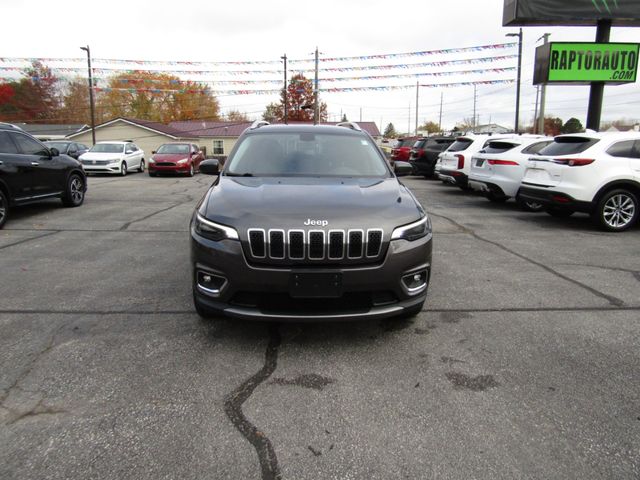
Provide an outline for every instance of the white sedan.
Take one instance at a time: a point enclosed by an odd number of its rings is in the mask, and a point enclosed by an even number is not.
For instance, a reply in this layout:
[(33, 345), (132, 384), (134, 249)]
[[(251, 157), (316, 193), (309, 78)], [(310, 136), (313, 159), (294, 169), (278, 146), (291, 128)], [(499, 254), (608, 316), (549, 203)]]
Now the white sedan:
[(145, 165), (144, 151), (138, 148), (133, 142), (123, 141), (103, 141), (97, 143), (87, 152), (79, 157), (84, 169), (88, 173), (104, 173), (117, 174), (125, 176), (128, 171), (137, 170), (143, 173)]
[[(469, 179), (469, 186), (473, 189), (484, 193), (489, 200), (495, 202), (504, 202), (511, 198), (516, 198), (527, 164), (528, 159), (554, 140), (549, 137), (534, 135), (516, 135), (508, 137), (492, 140), (486, 143), (482, 150), (471, 157)], [(542, 210), (542, 205), (534, 202), (519, 202), (524, 210), (537, 211)]]

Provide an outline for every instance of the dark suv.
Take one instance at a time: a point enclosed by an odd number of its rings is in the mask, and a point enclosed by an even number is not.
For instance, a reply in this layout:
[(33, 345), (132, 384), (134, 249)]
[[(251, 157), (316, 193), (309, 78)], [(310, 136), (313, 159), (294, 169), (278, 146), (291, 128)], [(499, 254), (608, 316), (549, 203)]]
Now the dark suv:
[(417, 175), (423, 175), (426, 177), (433, 177), (435, 167), (439, 154), (445, 150), (454, 142), (455, 138), (451, 137), (426, 137), (416, 141), (410, 153), (409, 161), (413, 168), (413, 173)]
[[(219, 314), (249, 319), (298, 320), (341, 320), (381, 318), (420, 312), (426, 298), (431, 269), (432, 235), (430, 219), (410, 191), (399, 182), (372, 138), (355, 123), (343, 123), (336, 126), (278, 125), (257, 122), (242, 134), (231, 153), (223, 170), (197, 206), (190, 227), (194, 301), (197, 312), (204, 317)], [(214, 159), (201, 163), (201, 173), (214, 174), (219, 171)], [(396, 162), (395, 171), (399, 174), (409, 174), (412, 168), (405, 162)]]
[(4, 225), (9, 214), (10, 207), (34, 202), (58, 196), (66, 207), (76, 207), (83, 203), (87, 186), (85, 174), (80, 163), (71, 157), (60, 154), (57, 149), (47, 147), (30, 135), (17, 127), (6, 124), (0, 124), (0, 229)]

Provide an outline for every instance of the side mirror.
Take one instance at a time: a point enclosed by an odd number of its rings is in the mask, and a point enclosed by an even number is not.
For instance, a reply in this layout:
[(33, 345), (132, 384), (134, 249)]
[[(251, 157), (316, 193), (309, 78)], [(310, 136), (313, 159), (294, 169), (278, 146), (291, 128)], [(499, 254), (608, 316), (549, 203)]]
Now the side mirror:
[(133, 151), (131, 150), (126, 150), (125, 153), (126, 154), (128, 155), (133, 153)]
[(397, 177), (411, 175), (413, 172), (413, 168), (410, 163), (403, 161), (396, 161), (394, 164), (394, 171)]
[(219, 172), (219, 163), (217, 159), (209, 159), (201, 162), (199, 168), (201, 173), (209, 175), (217, 175)]
[(156, 152), (154, 149), (151, 153), (153, 154), (151, 155), (156, 154)]
[(49, 149), (51, 157), (56, 157), (60, 155), (60, 153), (58, 149), (53, 147)]

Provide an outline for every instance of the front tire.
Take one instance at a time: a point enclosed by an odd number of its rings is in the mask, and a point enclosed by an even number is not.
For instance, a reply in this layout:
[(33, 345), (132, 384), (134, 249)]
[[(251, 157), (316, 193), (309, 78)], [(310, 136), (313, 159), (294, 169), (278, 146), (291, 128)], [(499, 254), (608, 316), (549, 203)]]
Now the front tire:
[(141, 159), (139, 167), (139, 172), (142, 173), (144, 172), (145, 164), (145, 163), (144, 159)]
[(9, 204), (8, 199), (2, 190), (0, 188), (0, 229), (2, 229), (8, 217), (9, 213)]
[(122, 162), (121, 169), (121, 176), (123, 176), (123, 177), (127, 175), (127, 166), (126, 162)]
[(150, 177), (155, 177), (157, 176), (157, 172), (149, 170), (148, 169), (148, 173)]
[(77, 207), (83, 204), (85, 194), (85, 186), (83, 178), (79, 174), (75, 173), (69, 177), (65, 191), (62, 200), (64, 207)]
[(598, 226), (607, 231), (618, 232), (626, 230), (634, 225), (637, 221), (640, 210), (638, 198), (636, 194), (626, 189), (615, 189), (605, 194), (600, 200), (592, 216), (593, 219)]

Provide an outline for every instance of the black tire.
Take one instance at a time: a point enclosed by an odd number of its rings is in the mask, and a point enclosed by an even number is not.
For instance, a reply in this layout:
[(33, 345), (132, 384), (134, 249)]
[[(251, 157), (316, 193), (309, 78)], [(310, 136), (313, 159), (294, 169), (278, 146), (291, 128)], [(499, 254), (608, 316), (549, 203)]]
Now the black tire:
[(522, 198), (517, 198), (517, 202), (522, 210), (530, 212), (539, 212), (544, 210), (545, 209), (544, 205), (533, 201), (529, 201), (521, 199)]
[(155, 177), (157, 176), (157, 172), (153, 172), (149, 170), (148, 173), (150, 177)]
[(145, 172), (144, 171), (145, 163), (144, 157), (140, 162), (139, 169), (138, 171), (141, 173)]
[(189, 171), (187, 175), (190, 177), (193, 177), (195, 173), (195, 171), (193, 163), (192, 164), (191, 162)]
[(486, 198), (492, 202), (495, 203), (505, 203), (508, 199), (509, 197), (502, 195), (497, 194), (493, 192), (487, 192), (486, 194)]
[(592, 215), (594, 222), (602, 229), (607, 231), (616, 232), (624, 231), (631, 227), (637, 222), (640, 211), (640, 207), (637, 194), (624, 188), (620, 188), (608, 192), (604, 194), (598, 203), (596, 208)]
[(0, 188), (0, 229), (2, 229), (8, 218), (9, 214), (9, 205), (8, 198)]
[(557, 218), (566, 218), (570, 216), (574, 213), (574, 211), (565, 209), (560, 209), (551, 207), (546, 209), (546, 212), (550, 215)]
[(79, 174), (73, 173), (69, 178), (62, 198), (62, 202), (65, 207), (77, 207), (83, 204), (85, 194), (85, 183), (83, 178)]
[(122, 162), (121, 171), (121, 176), (126, 176), (127, 174), (127, 166), (126, 162)]

